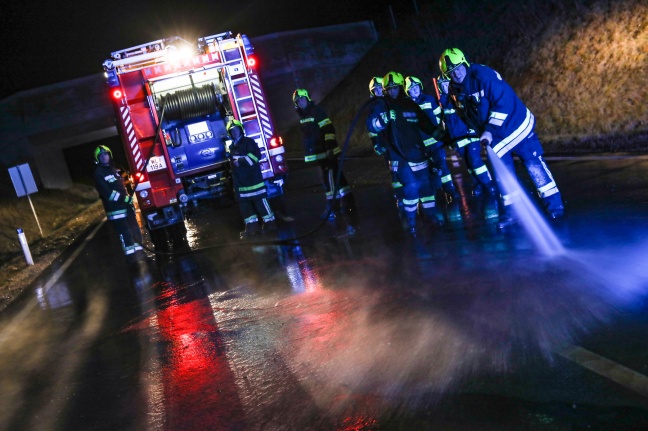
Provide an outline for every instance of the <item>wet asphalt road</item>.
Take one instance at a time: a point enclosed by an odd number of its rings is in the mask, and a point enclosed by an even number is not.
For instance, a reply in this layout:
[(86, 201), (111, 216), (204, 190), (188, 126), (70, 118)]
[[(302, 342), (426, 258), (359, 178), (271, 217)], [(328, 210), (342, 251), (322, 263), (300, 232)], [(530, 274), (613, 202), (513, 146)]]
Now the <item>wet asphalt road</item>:
[[(251, 244), (238, 241), (241, 220), (235, 207), (203, 211), (188, 222), (187, 244), (178, 241), (165, 253), (128, 266), (109, 227), (104, 223), (76, 244), (0, 317), (0, 430), (637, 430), (648, 429), (648, 273), (648, 157), (549, 159), (549, 163), (567, 204), (567, 219), (551, 227), (566, 251), (551, 257), (539, 252), (530, 236), (520, 228), (498, 233), (489, 205), (471, 197), (464, 170), (454, 167), (463, 199), (447, 210), (449, 229), (426, 232), (413, 240), (403, 235), (391, 196), (390, 181), (380, 158), (346, 160), (345, 169), (354, 189), (360, 222), (353, 237), (329, 221), (294, 244)], [(315, 230), (324, 204), (317, 171), (293, 162), (285, 204), (295, 223), (282, 223), (280, 231), (259, 239), (291, 238)]]

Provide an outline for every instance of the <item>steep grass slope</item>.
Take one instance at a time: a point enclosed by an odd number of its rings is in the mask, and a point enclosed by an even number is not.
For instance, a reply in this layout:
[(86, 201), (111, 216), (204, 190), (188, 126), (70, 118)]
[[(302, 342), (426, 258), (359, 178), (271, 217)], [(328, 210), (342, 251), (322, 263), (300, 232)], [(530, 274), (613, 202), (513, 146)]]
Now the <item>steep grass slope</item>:
[[(359, 108), (368, 98), (368, 83), (372, 76), (381, 76), (390, 70), (417, 76), (427, 85), (426, 90), (432, 91), (431, 80), (439, 74), (438, 57), (445, 47), (459, 47), (472, 62), (486, 64), (498, 70), (517, 92), (536, 116), (538, 132), (547, 151), (648, 151), (648, 3), (642, 0), (530, 0), (523, 2), (512, 0), (433, 0), (422, 3), (419, 16), (400, 17), (397, 30), (383, 36), (361, 63), (322, 103), (338, 129), (338, 140), (342, 143)], [(370, 150), (362, 117), (351, 135), (349, 154), (363, 154)], [(299, 131), (295, 128), (286, 133), (289, 152), (294, 155), (301, 155)]]

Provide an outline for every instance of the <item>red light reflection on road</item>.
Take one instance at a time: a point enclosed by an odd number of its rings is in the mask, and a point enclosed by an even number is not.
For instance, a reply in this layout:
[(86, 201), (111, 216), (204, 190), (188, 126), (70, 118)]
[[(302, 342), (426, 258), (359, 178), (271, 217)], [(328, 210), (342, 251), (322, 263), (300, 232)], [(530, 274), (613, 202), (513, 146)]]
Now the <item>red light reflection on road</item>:
[[(174, 430), (221, 430), (244, 429), (243, 410), (238, 394), (235, 378), (230, 367), (213, 313), (207, 298), (199, 298), (182, 303), (176, 299), (158, 311), (158, 323), (163, 342), (168, 342), (164, 356), (167, 360), (163, 367), (164, 399), (167, 422), (165, 429)], [(162, 293), (168, 296), (168, 291)]]

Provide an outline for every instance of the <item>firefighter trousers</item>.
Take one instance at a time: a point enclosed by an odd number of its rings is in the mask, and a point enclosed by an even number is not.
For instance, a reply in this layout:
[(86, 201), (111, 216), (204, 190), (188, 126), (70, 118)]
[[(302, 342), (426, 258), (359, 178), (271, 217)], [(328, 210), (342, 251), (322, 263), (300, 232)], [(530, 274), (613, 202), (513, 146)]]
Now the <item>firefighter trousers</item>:
[[(340, 178), (339, 187), (336, 187), (335, 183), (337, 179), (339, 170), (338, 158), (327, 158), (318, 161), (321, 169), (323, 181), (326, 193), (327, 200), (330, 200), (334, 198), (339, 199), (351, 193), (349, 185), (344, 173), (340, 173)], [(333, 191), (335, 188), (335, 196), (333, 196)]]
[(439, 177), (442, 189), (446, 192), (451, 193), (455, 193), (455, 187), (452, 178), (451, 172), (448, 166), (447, 161), (447, 156), (445, 148), (442, 146), (440, 146), (431, 152), (431, 156), (433, 160), (432, 167), (439, 171)]
[[(514, 151), (523, 163), (530, 177), (536, 188), (538, 194), (542, 201), (546, 211), (550, 215), (562, 215), (564, 208), (562, 198), (552, 174), (551, 173), (542, 156), (543, 150), (535, 132), (517, 145), (513, 150), (508, 152), (500, 157), (502, 161), (510, 172), (515, 176), (515, 170), (513, 156)], [(515, 202), (515, 197), (502, 186), (501, 181), (496, 174), (496, 179), (502, 193), (502, 198), (504, 206), (508, 206)]]
[(478, 183), (487, 188), (491, 185), (492, 179), (487, 166), (481, 156), (482, 148), (478, 141), (474, 141), (467, 144), (467, 145), (456, 148), (459, 154), (465, 162), (468, 169), (471, 175)]
[(413, 221), (413, 217), (416, 213), (420, 203), (421, 210), (427, 219), (432, 222), (438, 222), (442, 221), (442, 217), (436, 206), (435, 192), (432, 187), (430, 175), (428, 171), (428, 162), (414, 163), (409, 163), (405, 161), (390, 161), (390, 168), (403, 186), (403, 209), (408, 215), (408, 220)]
[(128, 255), (132, 254), (136, 251), (141, 250), (142, 234), (132, 207), (127, 210), (125, 214), (121, 214), (114, 218), (109, 219), (111, 226), (120, 238), (120, 241), (125, 254)]
[(259, 222), (259, 216), (265, 224), (275, 220), (274, 214), (271, 208), (267, 198), (260, 198), (258, 199), (249, 199), (238, 201), (239, 208), (244, 220), (245, 224)]

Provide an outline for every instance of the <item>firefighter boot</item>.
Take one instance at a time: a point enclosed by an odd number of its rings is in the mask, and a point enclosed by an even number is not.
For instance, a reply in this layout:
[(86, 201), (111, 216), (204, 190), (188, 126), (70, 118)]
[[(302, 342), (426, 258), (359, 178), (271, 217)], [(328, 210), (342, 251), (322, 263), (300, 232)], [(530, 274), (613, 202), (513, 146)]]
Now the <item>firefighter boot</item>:
[(508, 205), (499, 204), (502, 208), (497, 227), (500, 230), (504, 230), (513, 226), (517, 223), (517, 221), (514, 216), (512, 206)]
[(259, 222), (260, 221), (252, 221), (254, 222), (246, 223), (245, 228), (245, 230), (240, 233), (240, 238), (243, 239), (248, 239), (260, 233), (261, 231), (261, 226)]
[(415, 211), (411, 211), (413, 212), (408, 212), (406, 213), (407, 221), (407, 227), (406, 232), (411, 235), (411, 236), (416, 237), (417, 232), (416, 227), (416, 219), (417, 215)]
[(407, 212), (402, 204), (402, 201), (399, 201), (397, 206), (399, 219), (402, 227), (403, 231), (407, 231), (409, 226), (408, 221)]
[(347, 234), (354, 235), (359, 223), (359, 217), (356, 206), (355, 198), (353, 194), (349, 193), (340, 199), (341, 211), (342, 216), (346, 224), (346, 228)]
[(424, 215), (427, 222), (431, 225), (433, 229), (437, 229), (442, 228), (445, 224), (444, 215), (435, 207), (433, 208), (428, 208), (424, 210)]
[(542, 198), (547, 213), (550, 219), (553, 220), (561, 219), (564, 215), (564, 206), (561, 198), (559, 193), (556, 193), (550, 196)]
[(326, 204), (325, 210), (323, 212), (320, 216), (320, 220), (335, 220), (338, 214), (340, 204), (339, 199), (327, 199)]
[(272, 220), (264, 221), (263, 227), (262, 228), (264, 233), (269, 233), (273, 232), (277, 230), (277, 224), (274, 218)]
[(443, 184), (443, 189), (447, 205), (448, 204), (450, 204), (454, 202), (458, 201), (460, 196), (453, 183), (452, 182), (448, 182)]

